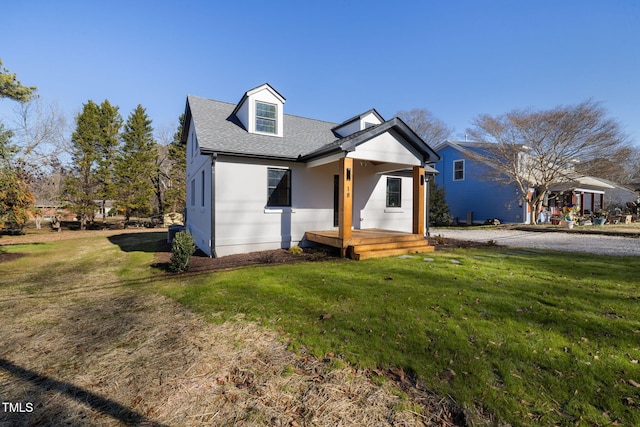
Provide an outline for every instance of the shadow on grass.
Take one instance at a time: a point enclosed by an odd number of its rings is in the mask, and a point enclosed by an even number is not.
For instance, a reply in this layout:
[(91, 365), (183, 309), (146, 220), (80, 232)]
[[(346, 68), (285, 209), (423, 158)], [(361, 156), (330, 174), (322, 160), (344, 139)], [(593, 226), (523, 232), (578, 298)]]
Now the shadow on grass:
[[(88, 406), (94, 410), (111, 417), (121, 422), (126, 425), (133, 426), (143, 425), (146, 426), (162, 427), (164, 424), (157, 423), (117, 402), (103, 397), (68, 382), (60, 381), (34, 371), (19, 366), (5, 359), (0, 358), (0, 369), (20, 380), (25, 381), (36, 387), (43, 392), (57, 392)], [(11, 422), (18, 424), (25, 418), (36, 417), (37, 411), (30, 413), (26, 412), (6, 413), (5, 416), (9, 416)], [(37, 408), (38, 402), (32, 402)], [(55, 420), (47, 420), (50, 422)]]
[(127, 252), (145, 252), (149, 253), (166, 252), (170, 252), (170, 245), (166, 242), (167, 236), (166, 232), (153, 232), (149, 233), (126, 233), (108, 237), (108, 240), (113, 244), (119, 246), (122, 251)]

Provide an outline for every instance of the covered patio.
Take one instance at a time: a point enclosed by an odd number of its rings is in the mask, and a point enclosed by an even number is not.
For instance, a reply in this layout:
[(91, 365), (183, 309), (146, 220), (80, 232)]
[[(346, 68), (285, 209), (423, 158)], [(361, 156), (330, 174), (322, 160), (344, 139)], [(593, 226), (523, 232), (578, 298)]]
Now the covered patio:
[(339, 135), (353, 123), (359, 130), (335, 141), (300, 159), (306, 163), (306, 168), (324, 170), (334, 174), (334, 229), (305, 232), (305, 240), (339, 248), (342, 255), (356, 260), (400, 254), (433, 251), (425, 237), (428, 194), (428, 177), (438, 172), (429, 165), (439, 158), (435, 152), (401, 120), (397, 118), (384, 122), (378, 121), (379, 115), (373, 110), (335, 127), (334, 132)]
[(375, 228), (361, 228), (361, 223), (354, 227), (354, 206), (355, 170), (353, 157), (343, 157), (338, 159), (339, 171), (337, 178), (337, 212), (337, 229), (314, 231), (306, 231), (305, 240), (341, 249), (341, 256), (359, 260), (370, 258), (422, 252), (432, 252), (434, 247), (430, 246), (425, 236), (426, 232), (426, 207), (428, 180), (425, 170), (430, 174), (438, 172), (428, 166), (419, 166), (391, 164), (383, 163), (377, 166), (377, 174), (386, 172), (402, 170), (406, 173), (411, 173), (412, 182), (411, 227), (412, 232)]

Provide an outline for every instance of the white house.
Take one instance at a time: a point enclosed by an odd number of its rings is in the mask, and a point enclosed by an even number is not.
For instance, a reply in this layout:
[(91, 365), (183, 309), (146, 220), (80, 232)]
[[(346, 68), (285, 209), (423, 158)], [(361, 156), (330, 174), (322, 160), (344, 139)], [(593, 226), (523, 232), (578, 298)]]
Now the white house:
[(344, 255), (361, 258), (365, 252), (376, 250), (378, 255), (431, 250), (425, 239), (426, 179), (436, 171), (429, 166), (438, 160), (438, 155), (399, 118), (386, 121), (373, 109), (339, 124), (284, 114), (285, 98), (267, 83), (245, 92), (237, 105), (188, 95), (182, 139), (187, 145), (187, 227), (199, 248), (212, 257), (307, 244), (313, 242), (339, 247)]

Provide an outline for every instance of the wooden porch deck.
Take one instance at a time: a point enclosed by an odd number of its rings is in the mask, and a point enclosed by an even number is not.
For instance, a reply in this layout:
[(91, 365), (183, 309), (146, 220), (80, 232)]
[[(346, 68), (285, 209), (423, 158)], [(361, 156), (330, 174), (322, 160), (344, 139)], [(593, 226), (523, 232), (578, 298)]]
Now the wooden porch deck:
[(434, 252), (434, 247), (429, 245), (428, 241), (423, 235), (396, 231), (380, 229), (360, 229), (351, 231), (352, 236), (348, 241), (344, 241), (339, 236), (338, 230), (308, 231), (305, 234), (305, 239), (309, 241), (329, 246), (343, 249), (343, 253), (348, 257), (356, 260), (360, 260), (368, 258), (392, 256), (412, 253), (429, 252)]

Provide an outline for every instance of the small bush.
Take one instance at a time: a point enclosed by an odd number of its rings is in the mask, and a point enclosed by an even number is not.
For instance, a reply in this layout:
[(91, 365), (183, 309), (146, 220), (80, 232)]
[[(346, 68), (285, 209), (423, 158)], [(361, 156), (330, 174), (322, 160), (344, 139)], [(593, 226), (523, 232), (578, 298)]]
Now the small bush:
[(299, 255), (303, 253), (303, 249), (298, 246), (291, 246), (288, 251), (290, 252), (288, 253), (295, 255)]
[(435, 243), (439, 245), (444, 245), (447, 241), (448, 240), (441, 235), (439, 233), (438, 235), (434, 237)]
[(195, 252), (196, 248), (192, 237), (188, 231), (179, 231), (174, 237), (171, 250), (172, 253), (170, 261), (169, 270), (173, 272), (185, 272), (189, 270), (190, 266), (190, 257)]

